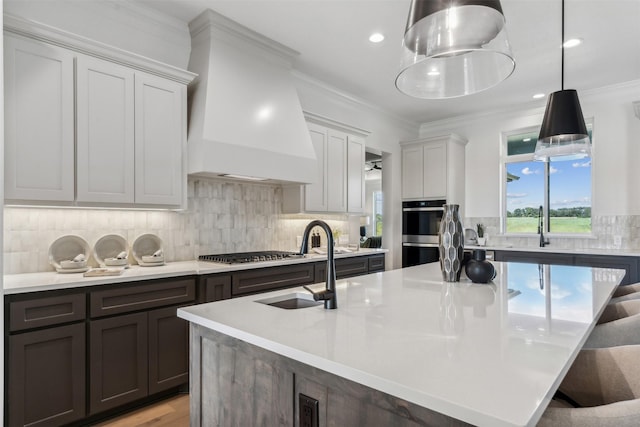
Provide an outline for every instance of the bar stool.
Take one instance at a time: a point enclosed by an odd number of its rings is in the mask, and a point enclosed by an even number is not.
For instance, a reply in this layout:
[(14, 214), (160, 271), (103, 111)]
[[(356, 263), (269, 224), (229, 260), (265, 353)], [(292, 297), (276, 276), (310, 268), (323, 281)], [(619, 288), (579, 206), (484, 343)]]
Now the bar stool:
[(566, 396), (567, 400), (553, 399), (536, 426), (541, 427), (640, 427), (640, 368), (637, 363), (640, 358), (640, 345), (631, 345), (607, 348), (585, 349), (581, 351), (559, 387), (560, 394)]
[(606, 306), (597, 324), (582, 348), (599, 348), (625, 345), (640, 344), (640, 299), (636, 299), (610, 304)]
[(640, 299), (640, 283), (636, 283), (629, 285), (624, 285), (620, 286), (615, 290), (610, 302), (610, 304), (627, 300), (634, 299)]

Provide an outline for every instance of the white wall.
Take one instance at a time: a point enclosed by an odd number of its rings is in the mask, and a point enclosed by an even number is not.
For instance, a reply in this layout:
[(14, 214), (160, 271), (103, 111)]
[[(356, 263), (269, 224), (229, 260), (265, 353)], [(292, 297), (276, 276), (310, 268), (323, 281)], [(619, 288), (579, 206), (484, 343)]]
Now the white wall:
[[(593, 118), (593, 171), (594, 183), (592, 212), (594, 216), (640, 215), (640, 199), (638, 189), (640, 178), (640, 168), (637, 163), (640, 158), (640, 121), (634, 114), (632, 102), (640, 100), (640, 80), (593, 91), (578, 92), (585, 118)], [(544, 104), (535, 108), (512, 110), (478, 116), (457, 118), (422, 125), (420, 131), (422, 137), (454, 132), (470, 140), (466, 149), (466, 182), (465, 213), (466, 217), (499, 217), (501, 206), (500, 171), (501, 137), (502, 132), (541, 124)]]

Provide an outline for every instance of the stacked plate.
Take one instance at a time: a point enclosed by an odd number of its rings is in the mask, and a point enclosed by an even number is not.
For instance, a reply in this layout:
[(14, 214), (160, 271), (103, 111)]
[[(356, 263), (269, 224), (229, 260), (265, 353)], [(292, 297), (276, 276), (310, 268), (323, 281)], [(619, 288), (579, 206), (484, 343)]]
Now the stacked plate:
[(57, 239), (50, 245), (49, 252), (49, 262), (55, 268), (58, 273), (82, 273), (88, 271), (87, 261), (90, 255), (90, 249), (89, 245), (82, 237), (74, 235), (66, 235)]
[(153, 234), (144, 234), (135, 239), (132, 248), (132, 253), (138, 264), (145, 267), (159, 266), (164, 265), (164, 256), (162, 246), (162, 240), (157, 236)]
[(114, 234), (110, 234), (101, 237), (94, 245), (94, 257), (101, 267), (122, 267), (126, 268), (129, 266), (128, 261), (128, 256), (129, 254), (127, 241), (124, 237)]

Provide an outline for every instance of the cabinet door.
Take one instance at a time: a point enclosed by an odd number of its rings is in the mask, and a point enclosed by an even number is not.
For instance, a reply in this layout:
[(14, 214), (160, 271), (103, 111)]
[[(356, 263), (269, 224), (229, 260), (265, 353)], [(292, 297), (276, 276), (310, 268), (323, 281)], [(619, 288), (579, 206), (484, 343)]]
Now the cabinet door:
[(183, 188), (187, 183), (183, 161), (186, 157), (186, 107), (186, 91), (184, 85), (139, 72), (135, 75), (135, 202), (142, 204), (177, 205), (182, 204)]
[(305, 186), (305, 211), (326, 211), (328, 198), (327, 177), (326, 171), (327, 169), (327, 156), (328, 134), (326, 128), (310, 123), (308, 125), (312, 143), (314, 148), (317, 160), (316, 182)]
[(423, 196), (426, 198), (439, 198), (446, 199), (447, 193), (447, 148), (445, 143), (426, 144), (423, 148)]
[(422, 146), (412, 146), (408, 147), (402, 148), (402, 198), (405, 199), (419, 198), (423, 197), (423, 185), (424, 181), (423, 170), (423, 150)]
[(347, 134), (329, 129), (328, 133), (327, 158), (327, 168), (326, 172), (328, 193), (327, 210), (331, 212), (347, 212)]
[(90, 321), (89, 352), (89, 410), (91, 415), (128, 403), (148, 395), (148, 374), (147, 313), (137, 313), (98, 320)]
[(6, 397), (8, 402), (8, 426), (40, 426), (63, 425), (81, 419), (85, 416), (85, 324), (81, 323), (9, 336), (8, 384)]
[(132, 69), (108, 62), (79, 55), (77, 62), (77, 200), (83, 202), (134, 203), (134, 73)]
[(149, 377), (149, 395), (185, 384), (189, 383), (189, 326), (187, 321), (177, 317), (176, 313), (177, 307), (170, 307), (162, 309), (154, 310), (148, 313)]
[(74, 201), (74, 86), (73, 54), (63, 49), (42, 43), (5, 35), (4, 57), (5, 63), (5, 198), (15, 200)]
[(209, 276), (200, 279), (201, 286), (199, 290), (200, 292), (199, 302), (204, 303), (217, 301), (231, 298), (231, 276), (227, 274), (218, 274)]
[(347, 204), (348, 212), (353, 213), (361, 213), (365, 211), (365, 177), (364, 173), (365, 151), (365, 145), (364, 140), (353, 136), (348, 136), (347, 143)]

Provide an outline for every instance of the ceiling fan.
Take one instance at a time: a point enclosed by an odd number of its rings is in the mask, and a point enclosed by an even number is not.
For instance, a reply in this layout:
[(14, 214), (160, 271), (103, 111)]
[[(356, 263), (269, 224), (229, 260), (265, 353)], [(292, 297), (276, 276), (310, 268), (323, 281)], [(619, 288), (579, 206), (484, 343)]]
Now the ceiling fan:
[(372, 161), (365, 163), (365, 172), (368, 172), (374, 170), (382, 170), (382, 167), (378, 164), (382, 161), (381, 160), (379, 161)]

